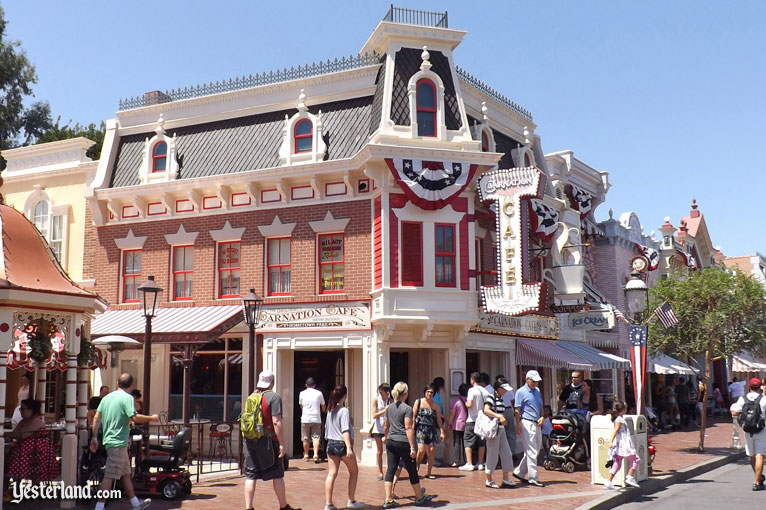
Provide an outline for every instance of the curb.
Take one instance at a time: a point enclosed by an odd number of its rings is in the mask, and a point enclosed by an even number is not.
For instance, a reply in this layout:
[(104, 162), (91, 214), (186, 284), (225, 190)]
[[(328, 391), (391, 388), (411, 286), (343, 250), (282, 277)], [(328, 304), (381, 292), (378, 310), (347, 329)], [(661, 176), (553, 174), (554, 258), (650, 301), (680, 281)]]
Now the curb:
[(729, 455), (717, 457), (679, 470), (673, 473), (650, 479), (642, 483), (641, 487), (622, 490), (616, 494), (608, 494), (594, 501), (585, 503), (575, 508), (575, 510), (609, 510), (618, 506), (632, 501), (640, 496), (654, 493), (664, 489), (671, 485), (685, 481), (746, 457), (744, 450)]

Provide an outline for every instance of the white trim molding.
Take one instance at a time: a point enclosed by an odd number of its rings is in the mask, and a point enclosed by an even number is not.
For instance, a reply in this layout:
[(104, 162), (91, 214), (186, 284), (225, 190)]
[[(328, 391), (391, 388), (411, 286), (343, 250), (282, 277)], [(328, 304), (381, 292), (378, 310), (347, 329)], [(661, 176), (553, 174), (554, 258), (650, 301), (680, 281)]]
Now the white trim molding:
[(115, 238), (114, 241), (117, 246), (119, 250), (136, 250), (143, 249), (143, 246), (148, 236), (135, 236), (131, 228), (125, 238)]
[[(141, 165), (138, 170), (140, 182), (144, 184), (155, 182), (166, 182), (177, 179), (179, 168), (178, 162), (176, 157), (177, 151), (175, 133), (170, 137), (165, 136), (165, 132), (164, 125), (165, 121), (162, 113), (157, 121), (155, 131), (156, 135), (150, 139), (146, 137), (142, 154)], [(162, 142), (166, 143), (166, 162), (164, 171), (153, 172), (153, 150), (156, 145)]]
[(271, 225), (266, 225), (257, 227), (261, 234), (264, 238), (277, 237), (286, 237), (291, 236), (296, 224), (297, 223), (282, 223), (278, 215), (275, 215), (274, 219)]
[(323, 220), (315, 221), (310, 221), (309, 224), (312, 229), (315, 233), (344, 232), (351, 218), (345, 218), (335, 219), (330, 210), (328, 210)]
[(238, 227), (236, 228), (231, 226), (229, 220), (226, 220), (225, 225), (219, 230), (212, 230), (208, 232), (215, 242), (239, 241), (242, 239), (246, 227)]
[[(316, 116), (310, 113), (305, 103), (306, 99), (304, 89), (301, 89), (297, 106), (298, 112), (291, 117), (286, 114), (283, 130), (282, 129), (283, 139), (279, 152), (280, 162), (281, 166), (302, 163), (315, 163), (324, 159), (327, 148), (323, 138), (322, 114), (321, 109)], [(312, 125), (312, 142), (310, 151), (295, 153), (295, 142), (294, 131), (296, 124), (306, 118)]]
[(174, 246), (193, 246), (199, 233), (200, 232), (186, 232), (185, 228), (183, 224), (181, 224), (177, 233), (173, 234), (168, 234), (164, 236), (168, 244)]

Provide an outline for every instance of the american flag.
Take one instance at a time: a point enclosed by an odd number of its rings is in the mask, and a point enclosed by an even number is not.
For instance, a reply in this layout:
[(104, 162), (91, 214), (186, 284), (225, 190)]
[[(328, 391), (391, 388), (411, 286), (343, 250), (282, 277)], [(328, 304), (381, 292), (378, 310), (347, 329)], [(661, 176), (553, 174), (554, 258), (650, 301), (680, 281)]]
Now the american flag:
[(643, 407), (643, 398), (647, 359), (647, 349), (648, 327), (644, 325), (638, 326), (629, 326), (628, 330), (630, 346), (630, 354), (632, 365), (633, 383), (637, 414), (641, 414)]
[(665, 303), (654, 310), (653, 315), (657, 317), (665, 328), (668, 329), (674, 326), (679, 322), (677, 317), (672, 309), (671, 305), (669, 303)]
[(617, 307), (613, 306), (612, 305), (614, 316), (615, 314), (616, 319), (621, 321), (626, 324), (630, 324), (630, 323), (624, 314)]

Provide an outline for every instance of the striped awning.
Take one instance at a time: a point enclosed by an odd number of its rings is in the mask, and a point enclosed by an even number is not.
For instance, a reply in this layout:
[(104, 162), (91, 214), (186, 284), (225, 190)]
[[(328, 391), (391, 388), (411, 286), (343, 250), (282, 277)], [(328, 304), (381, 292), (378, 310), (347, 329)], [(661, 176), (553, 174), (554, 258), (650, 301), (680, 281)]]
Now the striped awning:
[(732, 356), (732, 372), (739, 373), (757, 373), (762, 374), (766, 373), (766, 364), (759, 362), (752, 354), (745, 352), (740, 352), (739, 354)]
[(594, 369), (598, 368), (586, 360), (570, 351), (559, 346), (556, 341), (535, 340), (523, 338), (518, 338), (516, 346), (516, 364), (519, 365), (552, 368), (585, 369)]
[[(164, 343), (202, 343), (214, 340), (243, 320), (242, 306), (179, 307), (158, 309), (152, 321), (152, 341)], [(127, 336), (142, 341), (144, 335), (146, 320), (141, 309), (131, 309), (129, 310), (108, 310), (93, 321), (91, 327), (92, 338), (115, 334)]]
[(557, 345), (588, 361), (593, 365), (601, 369), (630, 369), (631, 364), (629, 360), (616, 355), (598, 349), (584, 342), (568, 341), (558, 341)]
[(663, 353), (658, 353), (653, 356), (648, 356), (647, 371), (651, 373), (662, 374), (674, 374), (691, 375), (695, 373), (687, 364)]
[(618, 346), (619, 336), (613, 330), (612, 332), (594, 331), (586, 331), (586, 340), (591, 345), (598, 348), (617, 348)]

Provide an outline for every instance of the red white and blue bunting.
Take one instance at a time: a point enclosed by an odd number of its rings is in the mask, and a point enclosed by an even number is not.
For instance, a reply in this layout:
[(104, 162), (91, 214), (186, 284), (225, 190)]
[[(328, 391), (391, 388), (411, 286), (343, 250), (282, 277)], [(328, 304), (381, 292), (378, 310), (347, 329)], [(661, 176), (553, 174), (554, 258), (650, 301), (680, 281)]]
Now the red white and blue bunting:
[(398, 184), (410, 201), (422, 209), (429, 210), (435, 210), (440, 209), (447, 205), (464, 190), (473, 177), (479, 165), (461, 162), (443, 161), (426, 161), (418, 159), (396, 158), (386, 158), (385, 160)]
[(586, 191), (574, 185), (570, 185), (566, 187), (566, 193), (570, 201), (572, 207), (580, 213), (581, 218), (584, 218), (592, 209), (593, 199), (593, 195)]
[(654, 249), (637, 243), (636, 245), (639, 252), (642, 255), (649, 261), (649, 265), (648, 270), (652, 271), (657, 269), (660, 261), (660, 255), (658, 251)]
[(684, 259), (685, 263), (688, 267), (692, 269), (696, 269), (698, 268), (696, 260), (694, 256), (686, 253), (680, 249), (676, 249), (677, 253)]
[(532, 230), (532, 235), (538, 239), (545, 243), (549, 243), (553, 237), (558, 228), (559, 220), (559, 213), (556, 209), (545, 204), (541, 200), (535, 199), (529, 199), (529, 205)]

